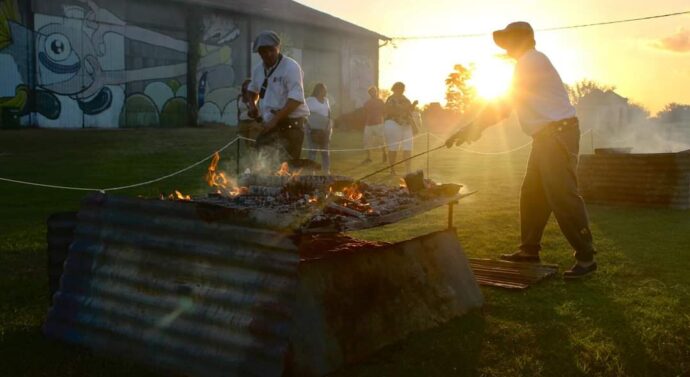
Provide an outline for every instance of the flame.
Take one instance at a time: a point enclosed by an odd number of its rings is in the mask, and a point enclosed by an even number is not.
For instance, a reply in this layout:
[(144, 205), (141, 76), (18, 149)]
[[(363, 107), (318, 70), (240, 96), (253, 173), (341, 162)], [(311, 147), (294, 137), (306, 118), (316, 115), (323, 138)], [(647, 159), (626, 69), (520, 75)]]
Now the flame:
[(289, 176), (291, 175), (289, 171), (289, 166), (287, 162), (283, 162), (280, 167), (278, 171), (275, 174), (275, 175), (280, 176)]
[(207, 169), (206, 180), (209, 186), (217, 188), (216, 192), (219, 194), (225, 194), (231, 196), (236, 196), (246, 194), (249, 190), (245, 187), (238, 187), (234, 180), (227, 176), (226, 172), (218, 171), (217, 167), (220, 160), (220, 156), (218, 152), (216, 152), (213, 157), (211, 163)]
[(276, 176), (296, 177), (300, 175), (302, 170), (301, 169), (295, 172), (290, 172), (289, 168), (289, 164), (287, 162), (283, 162), (280, 167), (275, 173)]
[(317, 196), (313, 196), (309, 198), (308, 203), (310, 204), (314, 204), (318, 202), (318, 198)]
[(406, 181), (402, 178), (400, 178), (400, 180), (399, 184), (400, 188), (402, 188), (406, 189), (407, 187)]
[(191, 201), (191, 199), (192, 199), (190, 195), (185, 195), (181, 193), (182, 192), (176, 190), (174, 193), (175, 194), (170, 194), (168, 197), (169, 200), (176, 200)]
[(363, 198), (363, 194), (359, 189), (359, 185), (355, 183), (350, 186), (343, 189), (342, 191), (345, 197), (350, 200), (354, 201), (358, 201)]

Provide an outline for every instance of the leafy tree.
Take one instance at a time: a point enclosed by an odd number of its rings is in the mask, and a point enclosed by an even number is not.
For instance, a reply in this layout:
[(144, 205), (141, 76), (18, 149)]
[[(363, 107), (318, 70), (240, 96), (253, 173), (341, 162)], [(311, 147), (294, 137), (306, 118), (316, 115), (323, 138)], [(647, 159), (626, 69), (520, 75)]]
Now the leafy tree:
[(469, 110), (476, 98), (476, 89), (467, 83), (472, 77), (473, 66), (467, 68), (460, 64), (456, 64), (453, 70), (448, 76), (445, 81), (446, 87), (446, 93), (445, 98), (447, 103), (445, 107), (460, 114), (463, 114)]
[(650, 116), (650, 112), (647, 108), (642, 105), (638, 103), (633, 102), (629, 102), (628, 107), (628, 118), (632, 121), (639, 121), (648, 119)]
[(582, 98), (596, 90), (600, 90), (603, 92), (611, 91), (615, 90), (615, 86), (606, 85), (592, 80), (587, 79), (583, 79), (571, 85), (567, 84), (564, 84), (566, 90), (568, 94), (570, 101), (574, 106), (577, 105)]
[(679, 122), (683, 121), (690, 120), (690, 105), (686, 104), (673, 103), (669, 103), (659, 112), (657, 114), (657, 118), (660, 122), (665, 123)]

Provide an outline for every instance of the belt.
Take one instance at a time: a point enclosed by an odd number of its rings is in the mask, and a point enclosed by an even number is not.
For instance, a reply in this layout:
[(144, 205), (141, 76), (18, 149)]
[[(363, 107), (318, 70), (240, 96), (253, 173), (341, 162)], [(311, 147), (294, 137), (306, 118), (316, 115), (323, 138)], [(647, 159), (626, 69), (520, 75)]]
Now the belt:
[(549, 134), (556, 132), (560, 132), (579, 127), (579, 121), (577, 117), (572, 117), (548, 123), (539, 131), (532, 136), (537, 137)]
[(302, 130), (304, 124), (306, 120), (305, 118), (288, 118), (279, 122), (275, 130), (282, 131), (293, 129), (298, 129)]

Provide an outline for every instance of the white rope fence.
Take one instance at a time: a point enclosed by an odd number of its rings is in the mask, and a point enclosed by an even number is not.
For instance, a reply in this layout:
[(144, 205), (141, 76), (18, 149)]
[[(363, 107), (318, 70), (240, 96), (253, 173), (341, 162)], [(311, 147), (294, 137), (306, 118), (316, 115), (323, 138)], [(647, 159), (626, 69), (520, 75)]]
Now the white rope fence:
[(216, 153), (220, 153), (238, 141), (241, 138), (237, 137), (225, 145), (208, 156), (182, 169), (164, 176), (154, 179), (129, 185), (117, 187), (103, 188), (91, 188), (55, 185), (24, 181), (5, 178), (0, 177), (0, 181), (39, 187), (77, 191), (101, 191), (99, 192), (116, 191), (145, 186), (168, 179), (181, 174), (200, 165), (213, 157)]
[[(306, 148), (302, 148), (302, 151), (309, 152), (336, 152), (334, 153), (343, 152), (354, 152), (375, 150), (387, 147), (387, 144), (384, 144), (372, 147), (360, 148), (338, 149), (320, 149)], [(430, 133), (425, 133), (423, 134), (419, 134), (410, 138), (405, 139), (395, 143), (400, 144), (428, 135), (434, 135)], [(239, 139), (251, 142), (255, 142), (257, 140), (253, 139), (239, 136)]]
[[(104, 188), (80, 187), (56, 185), (40, 183), (0, 177), (0, 181), (37, 187), (66, 190), (79, 191), (97, 191), (102, 192), (117, 191), (145, 186), (175, 177), (194, 168), (211, 159), (216, 153), (220, 153), (239, 141), (242, 140), (253, 142), (257, 140), (239, 136), (234, 139), (204, 158), (184, 168), (161, 177), (138, 183), (123, 186)], [(530, 142), (510, 150), (499, 152), (484, 152), (476, 151), (464, 148), (459, 148), (462, 152), (479, 155), (502, 155), (511, 154), (531, 146), (532, 142)], [(302, 151), (326, 152), (355, 152), (379, 149), (385, 147), (386, 144), (374, 147), (362, 148), (336, 149), (317, 149), (303, 148)], [(438, 140), (445, 142), (446, 138), (427, 132), (404, 140), (399, 143), (401, 143), (417, 139), (418, 138), (429, 135)], [(592, 131), (591, 129), (580, 135), (583, 137)]]

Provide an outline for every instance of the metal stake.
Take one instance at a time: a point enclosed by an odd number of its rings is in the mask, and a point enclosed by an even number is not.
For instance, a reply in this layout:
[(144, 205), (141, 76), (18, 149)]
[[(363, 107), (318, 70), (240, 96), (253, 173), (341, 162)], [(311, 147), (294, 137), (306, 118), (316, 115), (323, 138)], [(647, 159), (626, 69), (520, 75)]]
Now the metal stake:
[(240, 172), (240, 145), (242, 141), (243, 140), (239, 139), (237, 140), (236, 151), (236, 174), (239, 178)]
[(454, 207), (457, 203), (458, 205), (458, 201), (454, 201), (447, 204), (449, 209), (448, 214), (448, 229), (453, 229), (454, 227), (454, 222), (453, 224), (454, 216)]
[(426, 139), (427, 143), (427, 170), (427, 177), (431, 178), (430, 177), (430, 153), (429, 155), (430, 147), (430, 134), (427, 129)]

